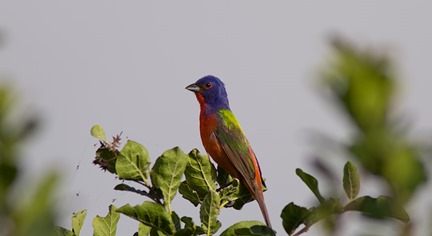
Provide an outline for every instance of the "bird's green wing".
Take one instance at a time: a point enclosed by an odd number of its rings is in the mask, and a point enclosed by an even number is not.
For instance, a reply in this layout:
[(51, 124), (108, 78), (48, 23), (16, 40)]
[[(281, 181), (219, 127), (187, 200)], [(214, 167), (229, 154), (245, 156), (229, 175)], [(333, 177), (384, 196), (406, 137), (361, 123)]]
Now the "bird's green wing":
[(253, 160), (255, 157), (247, 139), (244, 134), (238, 122), (233, 113), (229, 110), (221, 110), (218, 112), (219, 118), (219, 124), (217, 129), (215, 135), (229, 160), (245, 179), (249, 179), (251, 180), (255, 179), (256, 172), (261, 170), (255, 170)]

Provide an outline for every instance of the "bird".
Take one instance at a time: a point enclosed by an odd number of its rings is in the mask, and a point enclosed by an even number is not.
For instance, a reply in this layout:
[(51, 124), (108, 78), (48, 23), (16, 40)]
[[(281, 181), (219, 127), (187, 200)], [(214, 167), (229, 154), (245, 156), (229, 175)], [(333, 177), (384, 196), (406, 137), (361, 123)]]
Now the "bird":
[(271, 228), (271, 224), (264, 198), (263, 191), (265, 184), (261, 174), (261, 169), (255, 154), (239, 123), (230, 108), (227, 94), (224, 83), (218, 78), (212, 75), (208, 75), (201, 78), (194, 83), (187, 86), (185, 89), (194, 92), (199, 103), (200, 107), (200, 133), (202, 143), (206, 151), (218, 165), (232, 177), (237, 179), (245, 186), (256, 201), (257, 201), (267, 226)]

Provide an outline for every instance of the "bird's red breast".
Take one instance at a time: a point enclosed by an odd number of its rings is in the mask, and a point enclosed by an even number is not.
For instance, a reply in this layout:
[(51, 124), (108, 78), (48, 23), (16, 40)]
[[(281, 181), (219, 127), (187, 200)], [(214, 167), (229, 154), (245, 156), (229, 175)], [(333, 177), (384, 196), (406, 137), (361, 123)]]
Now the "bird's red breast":
[(225, 166), (223, 156), (225, 155), (223, 150), (214, 134), (216, 131), (218, 123), (218, 119), (216, 114), (211, 115), (205, 114), (201, 111), (200, 118), (200, 129), (201, 139), (204, 147), (206, 151), (213, 159), (218, 165)]
[(216, 114), (212, 115), (208, 115), (201, 112), (200, 117), (200, 129), (201, 139), (204, 147), (206, 151), (218, 165), (222, 167), (228, 174), (235, 178), (242, 178), (238, 171), (235, 167), (229, 160), (229, 158), (225, 155), (227, 155), (220, 144), (219, 141), (215, 135), (218, 123), (218, 118)]
[(216, 131), (217, 131), (219, 119), (217, 113), (207, 113), (206, 108), (207, 104), (206, 104), (202, 95), (198, 93), (196, 95), (198, 100), (200, 104), (201, 111), (200, 112), (200, 134), (203, 145), (206, 151), (218, 165), (222, 167), (228, 174), (235, 178), (240, 178), (238, 171), (234, 166), (229, 160), (219, 141), (215, 135)]

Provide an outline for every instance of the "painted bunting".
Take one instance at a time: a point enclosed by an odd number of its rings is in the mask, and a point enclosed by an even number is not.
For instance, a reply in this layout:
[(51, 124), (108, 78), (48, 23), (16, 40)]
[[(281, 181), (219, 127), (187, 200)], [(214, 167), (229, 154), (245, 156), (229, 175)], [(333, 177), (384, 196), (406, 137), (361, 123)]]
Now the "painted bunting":
[(252, 149), (236, 118), (230, 109), (226, 90), (222, 81), (214, 76), (209, 75), (200, 79), (193, 84), (186, 87), (186, 89), (194, 92), (200, 105), (200, 129), (201, 139), (204, 147), (207, 152), (219, 166), (223, 168), (230, 176), (239, 180), (249, 191), (259, 205), (267, 226), (271, 227), (270, 220), (265, 203), (263, 193), (263, 187), (265, 184), (262, 178), (259, 164), (255, 154)]

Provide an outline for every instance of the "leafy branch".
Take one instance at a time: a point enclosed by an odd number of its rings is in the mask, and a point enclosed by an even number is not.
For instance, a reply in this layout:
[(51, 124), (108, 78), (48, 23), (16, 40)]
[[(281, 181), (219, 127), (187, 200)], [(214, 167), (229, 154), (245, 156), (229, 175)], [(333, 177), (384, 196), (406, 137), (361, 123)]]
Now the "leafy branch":
[[(300, 169), (295, 170), (297, 174), (316, 196), (320, 204), (317, 206), (309, 208), (301, 207), (292, 203), (288, 204), (282, 211), (281, 216), (283, 220), (283, 224), (284, 228), (289, 235), (300, 235), (308, 231), (309, 228), (320, 220), (326, 219), (334, 215), (339, 215), (348, 211), (355, 211), (377, 218), (384, 218), (388, 217), (397, 219), (405, 223), (409, 222), (410, 218), (402, 206), (396, 205), (394, 198), (387, 196), (380, 196), (376, 198), (366, 196), (356, 197), (360, 190), (360, 179), (356, 168), (351, 162), (347, 162), (344, 167), (343, 186), (346, 196), (350, 200), (345, 205), (341, 205), (340, 199), (332, 198), (324, 198), (321, 194), (318, 187), (318, 182), (316, 178)], [(295, 233), (296, 229), (304, 223), (304, 228)]]
[[(138, 230), (137, 234), (142, 235), (153, 234), (158, 232), (165, 235), (214, 235), (222, 225), (218, 218), (221, 209), (225, 207), (233, 207), (240, 210), (244, 204), (253, 200), (244, 186), (240, 185), (238, 181), (231, 178), (222, 169), (216, 169), (207, 156), (201, 155), (198, 150), (194, 149), (187, 155), (178, 147), (167, 150), (157, 159), (150, 170), (150, 158), (145, 147), (135, 141), (129, 140), (120, 151), (120, 135), (114, 136), (112, 142), (107, 141), (104, 129), (100, 125), (96, 125), (91, 128), (91, 134), (100, 140), (100, 146), (97, 150), (94, 164), (111, 173), (116, 175), (123, 181), (135, 182), (146, 188), (144, 189), (135, 188), (125, 183), (118, 184), (114, 189), (122, 191), (127, 191), (148, 197), (152, 201), (145, 201), (140, 205), (133, 206), (127, 205), (120, 207), (116, 211), (142, 223)], [(196, 225), (189, 216), (179, 217), (170, 204), (178, 192), (194, 206), (199, 206), (201, 225)], [(258, 225), (265, 234), (259, 235), (275, 235), (269, 227), (264, 231), (265, 226), (261, 223), (256, 222), (252, 224), (248, 222), (244, 224), (240, 223), (235, 225), (234, 234), (230, 234), (228, 229), (225, 235), (235, 235), (236, 230), (244, 230)]]

